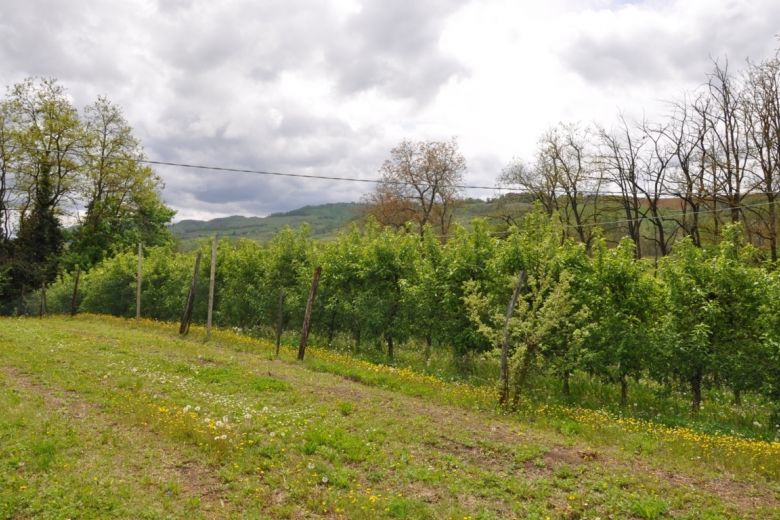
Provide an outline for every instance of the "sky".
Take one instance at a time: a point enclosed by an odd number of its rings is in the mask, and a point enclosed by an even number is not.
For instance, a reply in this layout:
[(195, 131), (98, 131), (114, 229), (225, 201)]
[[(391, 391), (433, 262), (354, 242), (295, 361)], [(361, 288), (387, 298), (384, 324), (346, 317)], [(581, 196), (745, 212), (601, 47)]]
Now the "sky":
[[(780, 47), (780, 3), (776, 0), (543, 0), (202, 0), (79, 0), (4, 0), (0, 12), (0, 78), (6, 87), (27, 77), (57, 77), (77, 106), (85, 106), (102, 94), (121, 107), (151, 160), (319, 175), (377, 178), (380, 166), (400, 140), (447, 140), (455, 136), (468, 165), (464, 180), (469, 184), (494, 186), (502, 169), (515, 159), (532, 159), (540, 134), (560, 122), (614, 124), (619, 113), (631, 118), (661, 119), (672, 101), (704, 83), (715, 59), (728, 59), (731, 69), (739, 70), (748, 58), (759, 62)], [(268, 214), (312, 204), (360, 200), (371, 184), (281, 178), (157, 167), (165, 183), (163, 199), (178, 212), (176, 219)], [(472, 190), (467, 195), (490, 197), (498, 192)]]

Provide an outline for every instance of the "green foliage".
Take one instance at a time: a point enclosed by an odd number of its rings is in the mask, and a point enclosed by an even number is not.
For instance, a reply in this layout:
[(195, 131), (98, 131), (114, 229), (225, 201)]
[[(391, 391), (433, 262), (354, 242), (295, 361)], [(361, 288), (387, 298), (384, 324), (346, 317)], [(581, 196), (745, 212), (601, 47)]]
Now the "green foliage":
[(768, 375), (766, 359), (771, 359), (772, 349), (771, 337), (777, 331), (771, 327), (776, 311), (767, 306), (767, 296), (772, 294), (772, 278), (761, 268), (750, 265), (751, 248), (743, 244), (739, 226), (729, 226), (724, 231), (724, 240), (718, 248), (710, 251), (694, 247), (690, 241), (684, 241), (677, 249), (675, 254), (664, 261), (661, 267), (661, 278), (667, 283), (669, 294), (669, 320), (673, 340), (668, 342), (667, 356), (669, 369), (673, 374), (691, 385), (694, 409), (698, 409), (702, 385), (725, 383), (738, 394), (744, 390), (759, 390)]

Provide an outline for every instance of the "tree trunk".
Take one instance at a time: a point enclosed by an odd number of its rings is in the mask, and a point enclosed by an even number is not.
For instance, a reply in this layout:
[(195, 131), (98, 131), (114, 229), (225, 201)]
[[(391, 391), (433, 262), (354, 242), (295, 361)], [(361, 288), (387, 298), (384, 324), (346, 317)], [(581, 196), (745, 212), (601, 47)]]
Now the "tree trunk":
[(567, 370), (563, 372), (562, 379), (562, 389), (563, 395), (567, 398), (571, 397), (570, 380), (570, 372), (571, 371)]
[(425, 337), (425, 344), (424, 355), (426, 366), (430, 365), (431, 356), (432, 352), (432, 337), (429, 332)]
[(734, 389), (733, 394), (733, 404), (737, 406), (739, 406), (742, 404), (742, 400), (741, 395), (742, 394), (741, 389), (736, 388), (738, 389)]
[(331, 318), (329, 322), (328, 331), (328, 346), (331, 346), (332, 344), (335, 332), (336, 312), (335, 307), (331, 313)]
[(620, 406), (624, 408), (628, 405), (628, 383), (627, 379), (625, 375), (621, 375), (620, 378), (621, 393), (620, 400)]
[(698, 369), (691, 379), (692, 401), (692, 413), (697, 414), (700, 410), (702, 399), (702, 373)]
[(517, 373), (517, 378), (515, 382), (515, 389), (513, 399), (513, 405), (515, 408), (519, 405), (519, 401), (522, 391), (526, 385), (531, 369), (532, 364), (536, 354), (538, 347), (536, 344), (531, 343), (526, 345), (526, 350), (521, 364)]

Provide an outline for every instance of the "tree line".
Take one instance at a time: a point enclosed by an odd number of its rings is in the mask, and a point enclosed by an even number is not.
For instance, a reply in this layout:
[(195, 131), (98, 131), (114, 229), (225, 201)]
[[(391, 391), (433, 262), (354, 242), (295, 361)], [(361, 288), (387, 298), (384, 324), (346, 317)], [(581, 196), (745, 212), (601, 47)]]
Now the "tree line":
[(11, 312), (27, 294), (53, 281), (61, 269), (86, 269), (113, 253), (121, 251), (141, 240), (148, 244), (163, 244), (173, 240), (165, 227), (175, 213), (160, 200), (161, 180), (152, 170), (141, 162), (144, 157), (142, 147), (119, 108), (103, 96), (79, 111), (74, 105), (64, 88), (54, 79), (28, 79), (9, 88), (0, 102), (0, 296), (0, 312)]

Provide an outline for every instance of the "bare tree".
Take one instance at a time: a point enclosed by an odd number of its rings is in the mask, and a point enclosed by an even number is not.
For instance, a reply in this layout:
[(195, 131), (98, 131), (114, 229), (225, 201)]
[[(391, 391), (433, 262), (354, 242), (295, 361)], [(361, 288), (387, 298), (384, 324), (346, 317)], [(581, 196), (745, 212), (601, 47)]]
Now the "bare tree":
[(651, 125), (645, 121), (641, 125), (641, 131), (647, 142), (646, 152), (640, 156), (637, 189), (642, 195), (647, 208), (647, 220), (653, 228), (653, 235), (649, 238), (655, 246), (655, 256), (666, 256), (669, 252), (678, 228), (674, 225), (670, 230), (668, 224), (670, 220), (664, 216), (664, 204), (667, 200), (667, 178), (677, 154), (675, 141), (668, 138), (668, 125)]
[(689, 105), (686, 101), (674, 104), (670, 123), (665, 128), (666, 137), (671, 143), (675, 156), (674, 167), (669, 176), (668, 183), (672, 195), (682, 200), (682, 215), (675, 219), (685, 234), (690, 237), (697, 248), (702, 246), (700, 223), (700, 215), (709, 190), (705, 181), (707, 158), (707, 149), (705, 145), (705, 137), (708, 131), (707, 120), (700, 115), (708, 113), (707, 105), (709, 98), (705, 96), (699, 96)]
[(632, 135), (631, 129), (625, 118), (621, 116), (619, 128), (610, 132), (603, 128), (599, 129), (600, 146), (599, 159), (599, 166), (603, 177), (619, 189), (619, 200), (625, 219), (629, 236), (635, 244), (635, 257), (640, 259), (642, 255), (641, 242), (641, 224), (645, 216), (645, 212), (641, 205), (637, 174), (639, 157), (643, 146), (643, 140)]
[(741, 207), (748, 190), (744, 184), (749, 174), (748, 167), (749, 154), (749, 137), (745, 127), (742, 111), (744, 106), (743, 98), (744, 92), (738, 81), (728, 70), (728, 63), (722, 66), (716, 61), (707, 85), (710, 101), (707, 105), (708, 110), (703, 114), (707, 120), (709, 135), (712, 141), (711, 157), (715, 190), (713, 190), (713, 210), (717, 236), (718, 231), (719, 217), (717, 210), (718, 199), (721, 195), (730, 213), (732, 223), (740, 221), (742, 216)]
[(437, 229), (443, 236), (447, 236), (452, 221), (454, 209), (460, 195), (463, 171), (466, 167), (465, 160), (458, 148), (456, 140), (446, 141), (426, 141), (414, 142), (405, 140), (391, 150), (391, 156), (380, 169), (382, 180), (375, 193), (368, 196), (369, 212), (385, 225), (397, 225), (400, 218), (405, 222), (412, 221), (417, 225), (421, 234), (427, 224)]
[[(521, 191), (528, 194), (535, 200), (539, 202), (546, 213), (550, 215), (559, 210), (557, 190), (558, 182), (554, 172), (544, 154), (539, 154), (538, 160), (534, 163), (529, 164), (519, 160), (514, 161), (501, 172), (500, 181), (504, 185), (516, 187)], [(513, 220), (511, 215), (503, 215), (508, 224), (517, 224)]]
[(780, 173), (780, 58), (776, 57), (750, 67), (747, 75), (744, 112), (747, 132), (750, 137), (752, 157), (756, 164), (756, 190), (762, 192), (766, 200), (766, 207), (753, 212), (763, 223), (763, 228), (757, 231), (762, 238), (769, 241), (770, 254), (773, 262), (777, 262), (777, 224), (776, 203)]
[(594, 155), (590, 149), (591, 132), (587, 129), (583, 130), (574, 124), (561, 124), (545, 133), (540, 141), (538, 167), (548, 178), (548, 183), (556, 191), (560, 191), (560, 195), (557, 199), (559, 213), (567, 229), (574, 228), (577, 238), (589, 248), (594, 236), (593, 229), (598, 222), (600, 189), (602, 181), (600, 177), (596, 177), (597, 170), (594, 164)]

